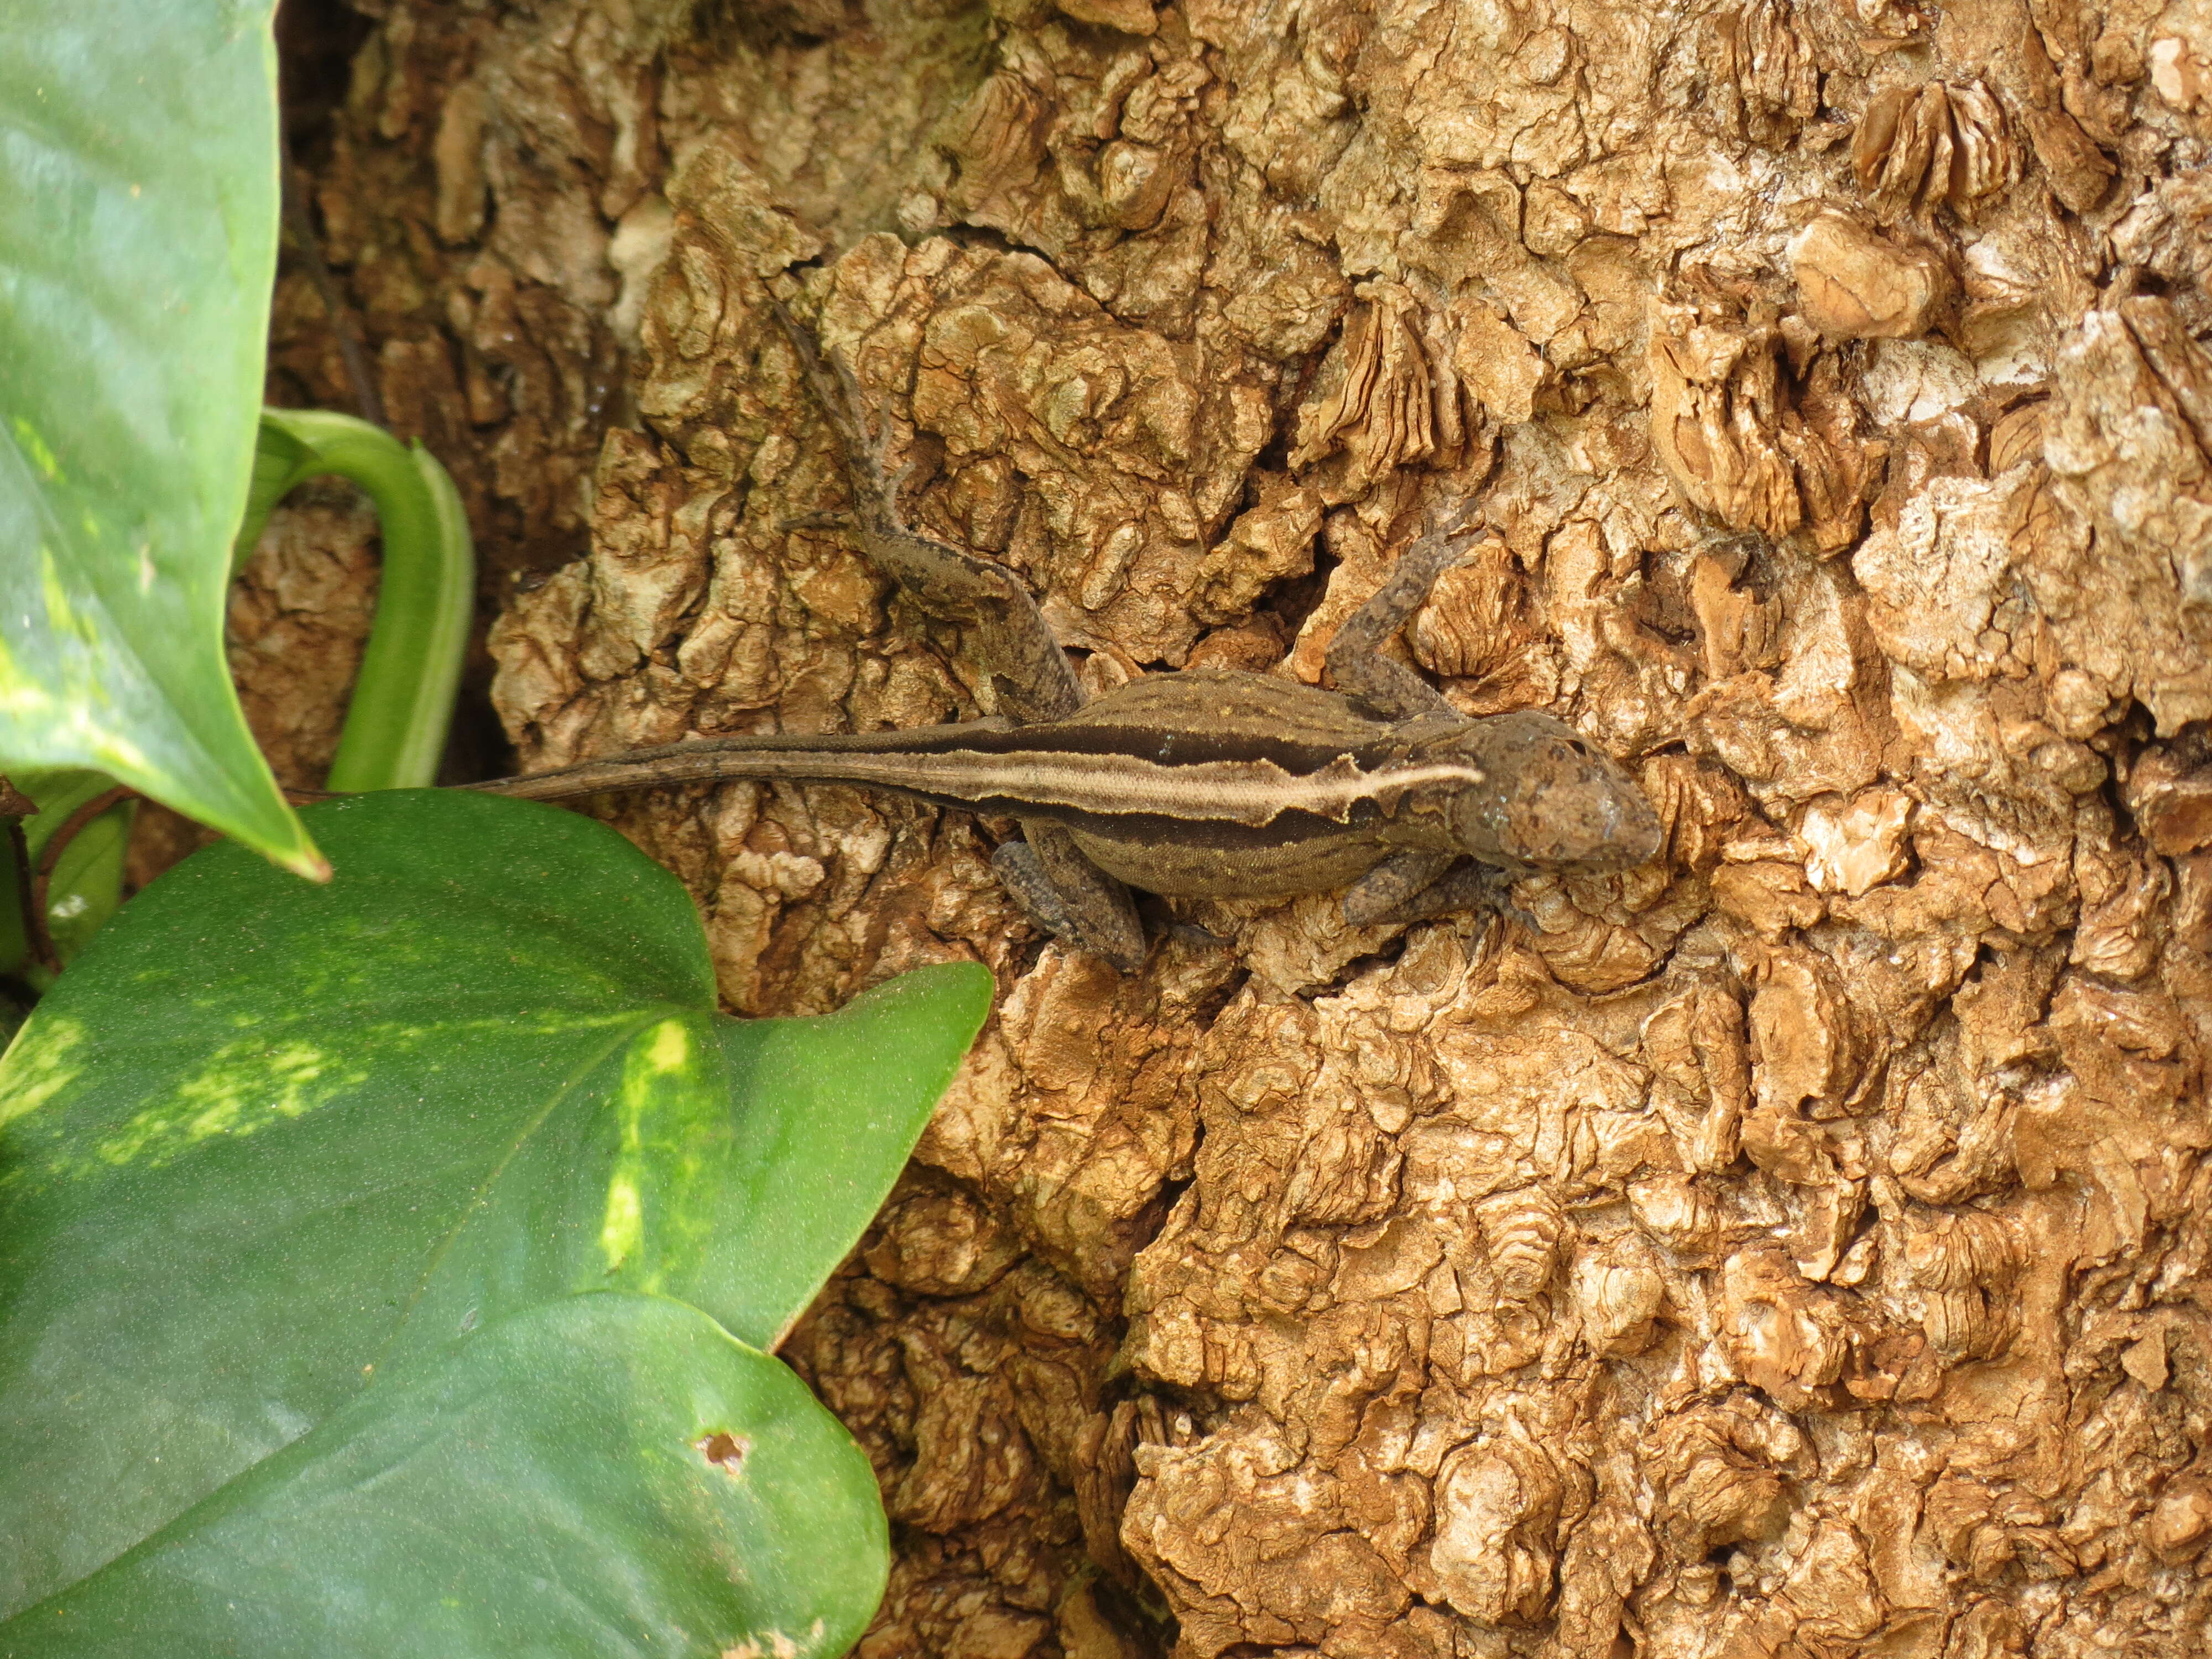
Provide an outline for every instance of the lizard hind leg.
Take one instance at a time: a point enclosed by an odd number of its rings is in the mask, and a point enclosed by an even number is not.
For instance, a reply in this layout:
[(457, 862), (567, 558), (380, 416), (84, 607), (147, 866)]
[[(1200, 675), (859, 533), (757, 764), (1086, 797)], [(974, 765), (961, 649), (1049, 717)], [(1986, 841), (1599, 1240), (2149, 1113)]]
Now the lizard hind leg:
[(1035, 925), (1078, 949), (1102, 957), (1122, 971), (1133, 972), (1140, 967), (1147, 951), (1143, 927), (1127, 888), (1090, 862), (1061, 826), (1029, 821), (1024, 826), (1026, 840), (1002, 844), (993, 856), (993, 868), (1006, 891)]

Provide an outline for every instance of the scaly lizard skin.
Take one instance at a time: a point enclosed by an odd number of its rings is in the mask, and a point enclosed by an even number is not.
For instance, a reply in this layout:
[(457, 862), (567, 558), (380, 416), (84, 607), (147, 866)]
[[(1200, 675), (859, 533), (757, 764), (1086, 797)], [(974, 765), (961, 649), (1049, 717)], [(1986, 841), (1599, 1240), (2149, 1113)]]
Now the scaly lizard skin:
[(1012, 716), (887, 732), (822, 736), (732, 735), (635, 751), (474, 788), (544, 800), (650, 786), (739, 779), (853, 784), (1022, 822), (1025, 842), (1002, 846), (994, 862), (1002, 881), (1041, 927), (1127, 969), (1142, 961), (1146, 940), (1127, 886), (1172, 896), (1259, 897), (1347, 889), (1344, 910), (1354, 924), (1415, 918), (1474, 902), (1483, 878), (1464, 860), (1510, 870), (1620, 871), (1654, 857), (1661, 842), (1656, 816), (1621, 769), (1560, 720), (1532, 712), (1471, 720), (1378, 648), (1412, 614), (1468, 538), (1459, 529), (1429, 535), (1407, 552), (1389, 584), (1340, 629), (1327, 661), (1342, 694), (1246, 672), (1203, 670), (1143, 676), (1089, 703), (1031, 597), (1007, 571), (906, 530), (848, 375), (824, 363), (809, 333), (772, 298), (792, 345), (839, 439), (854, 496), (853, 526), (869, 556), (931, 614), (975, 627), (978, 654)]

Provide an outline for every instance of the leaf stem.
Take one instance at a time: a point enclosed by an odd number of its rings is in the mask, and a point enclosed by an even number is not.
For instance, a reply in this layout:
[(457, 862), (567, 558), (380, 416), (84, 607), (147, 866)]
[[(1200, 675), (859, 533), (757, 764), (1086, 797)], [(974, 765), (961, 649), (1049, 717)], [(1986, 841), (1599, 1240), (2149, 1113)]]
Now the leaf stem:
[(355, 482), (368, 494), (379, 516), (384, 557), (375, 617), (328, 781), (332, 792), (424, 787), (434, 782), (447, 738), (473, 608), (473, 551), (465, 513), (448, 473), (418, 442), (407, 445), (366, 422), (330, 411), (264, 410), (248, 510), (233, 552), (235, 570), (284, 493), (308, 477), (330, 473)]
[(48, 972), (58, 972), (61, 964), (47, 924), (39, 883), (33, 874), (33, 860), (21, 817), (10, 815), (6, 823), (9, 860), (27, 952), (33, 965)]

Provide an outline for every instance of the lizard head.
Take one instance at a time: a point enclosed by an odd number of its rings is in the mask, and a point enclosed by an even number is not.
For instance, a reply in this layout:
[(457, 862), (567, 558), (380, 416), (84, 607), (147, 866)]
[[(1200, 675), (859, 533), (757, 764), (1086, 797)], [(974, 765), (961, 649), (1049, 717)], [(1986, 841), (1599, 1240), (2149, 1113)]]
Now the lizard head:
[(1638, 788), (1620, 765), (1566, 724), (1547, 714), (1522, 712), (1471, 721), (1450, 744), (1456, 753), (1482, 768), (1486, 784), (1458, 791), (1451, 808), (1453, 836), (1463, 850), (1486, 862), (1513, 867), (1559, 869), (1578, 873), (1601, 873), (1628, 869), (1656, 855), (1662, 839), (1658, 817)]

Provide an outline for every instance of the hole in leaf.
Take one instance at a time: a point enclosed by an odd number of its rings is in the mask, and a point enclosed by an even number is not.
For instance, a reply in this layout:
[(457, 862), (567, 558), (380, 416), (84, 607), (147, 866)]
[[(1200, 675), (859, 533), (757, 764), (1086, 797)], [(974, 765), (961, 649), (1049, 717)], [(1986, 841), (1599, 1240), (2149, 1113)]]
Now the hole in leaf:
[(695, 1447), (708, 1462), (721, 1468), (732, 1474), (738, 1473), (750, 1448), (750, 1442), (744, 1437), (732, 1434), (726, 1431), (716, 1431), (694, 1443)]

